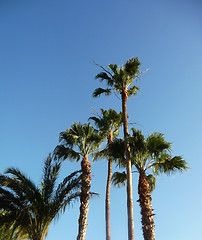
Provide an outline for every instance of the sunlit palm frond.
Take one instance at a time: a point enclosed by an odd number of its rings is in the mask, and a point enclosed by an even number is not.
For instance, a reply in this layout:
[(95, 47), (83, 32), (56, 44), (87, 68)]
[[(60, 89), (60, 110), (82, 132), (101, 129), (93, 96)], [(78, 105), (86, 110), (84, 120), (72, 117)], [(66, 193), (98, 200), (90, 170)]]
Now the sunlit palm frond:
[(128, 96), (135, 95), (137, 94), (140, 89), (138, 88), (140, 87), (134, 86), (131, 87), (127, 90)]
[(157, 160), (153, 167), (154, 172), (155, 174), (164, 173), (168, 174), (168, 175), (173, 173), (177, 171), (181, 172), (185, 170), (189, 169), (189, 168), (186, 162), (182, 157), (183, 156), (176, 156), (172, 157), (168, 154), (162, 154), (162, 156), (158, 159)]

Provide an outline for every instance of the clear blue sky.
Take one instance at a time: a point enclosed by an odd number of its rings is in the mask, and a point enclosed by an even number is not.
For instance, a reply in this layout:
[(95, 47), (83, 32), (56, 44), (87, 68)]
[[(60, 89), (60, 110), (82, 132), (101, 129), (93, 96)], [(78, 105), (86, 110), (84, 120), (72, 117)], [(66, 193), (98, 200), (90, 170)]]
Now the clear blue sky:
[[(23, 0), (0, 0), (0, 108), (1, 112), (0, 137), (0, 171), (3, 172), (8, 167), (18, 167), (38, 184), (40, 179), (44, 160), (58, 143), (58, 136), (60, 132), (70, 127), (72, 123), (80, 121), (84, 124), (93, 113), (90, 107), (121, 110), (121, 101), (115, 97), (95, 99), (91, 97), (93, 90), (101, 84), (93, 78), (100, 70), (93, 64), (92, 60), (105, 66), (110, 63), (122, 64), (129, 58), (137, 56), (142, 63), (141, 70), (152, 68), (143, 75), (139, 84), (141, 91), (137, 96), (128, 100), (128, 112), (131, 122), (138, 123), (134, 126), (143, 131), (145, 135), (157, 131), (164, 133), (167, 140), (173, 142), (173, 154), (183, 155), (191, 168), (187, 173), (159, 177), (157, 187), (153, 195), (153, 206), (155, 214), (156, 232), (156, 240), (179, 240), (202, 239), (201, 227), (202, 219), (201, 201), (202, 197), (202, 161), (201, 157), (202, 141), (202, 112), (201, 108), (202, 98), (202, 4), (201, 0), (151, 0), (140, 1), (130, 0), (122, 1), (118, 0), (86, 1), (48, 0), (39, 1)], [(105, 240), (104, 209), (104, 197), (106, 178), (106, 161), (94, 162), (92, 168), (93, 173), (92, 190), (99, 193), (101, 197), (91, 199), (87, 235), (87, 240)], [(112, 239), (121, 240), (127, 239), (126, 202), (125, 190), (112, 188), (111, 199), (111, 221)], [(47, 240), (64, 239), (76, 239), (79, 202), (76, 202), (50, 229)], [(142, 240), (139, 207), (137, 203), (137, 176), (133, 175), (134, 193), (135, 240)], [(67, 162), (62, 167), (61, 178), (72, 171), (79, 168), (79, 164)]]

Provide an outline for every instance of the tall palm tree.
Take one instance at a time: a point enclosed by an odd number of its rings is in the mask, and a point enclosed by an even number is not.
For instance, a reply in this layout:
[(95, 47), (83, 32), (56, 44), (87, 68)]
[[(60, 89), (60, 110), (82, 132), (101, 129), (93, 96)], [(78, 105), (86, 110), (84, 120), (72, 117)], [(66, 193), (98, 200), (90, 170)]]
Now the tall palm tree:
[[(95, 125), (98, 127), (101, 132), (107, 139), (107, 145), (109, 145), (112, 141), (114, 137), (118, 135), (120, 126), (122, 125), (122, 112), (118, 113), (114, 110), (113, 109), (105, 110), (101, 109), (101, 116), (98, 115), (97, 117), (95, 116), (89, 118), (94, 121)], [(112, 160), (110, 156), (108, 156), (108, 168), (107, 181), (106, 188), (105, 205), (105, 209), (106, 229), (106, 240), (110, 240), (111, 239), (110, 220), (110, 190), (112, 174)], [(97, 158), (102, 157), (102, 152), (100, 155), (98, 152)]]
[(78, 191), (81, 185), (81, 181), (77, 171), (71, 174), (67, 177), (56, 187), (56, 182), (60, 168), (60, 164), (56, 163), (52, 164), (52, 159), (50, 155), (45, 162), (41, 184), (40, 188), (38, 187), (27, 177), (19, 170), (14, 168), (9, 168), (4, 175), (0, 175), (0, 209), (2, 214), (0, 216), (0, 226), (4, 226), (9, 227), (12, 232), (12, 239), (21, 239), (26, 236), (28, 238), (32, 240), (43, 240), (47, 234), (51, 222), (59, 217), (60, 213), (64, 212), (67, 205), (74, 199), (80, 195), (80, 191)]
[[(187, 164), (185, 160), (183, 160), (181, 156), (171, 156), (171, 143), (167, 142), (164, 137), (163, 134), (155, 132), (146, 139), (145, 138), (141, 131), (132, 128), (132, 136), (129, 137), (130, 149), (132, 163), (136, 168), (139, 174), (138, 189), (139, 199), (138, 201), (140, 205), (141, 210), (142, 222), (143, 235), (145, 240), (155, 240), (155, 233), (154, 216), (152, 207), (152, 203), (151, 192), (155, 187), (156, 182), (155, 175), (162, 173), (170, 174), (178, 171), (182, 171), (188, 169)], [(112, 180), (115, 185), (119, 185), (125, 182), (126, 178), (125, 172), (119, 173), (118, 172), (113, 175), (113, 180)], [(112, 153), (117, 149), (123, 148), (123, 141), (117, 144), (117, 143), (112, 146)], [(125, 165), (124, 155), (122, 153), (122, 157), (119, 163), (122, 167)], [(146, 173), (151, 169), (153, 174)]]
[(87, 227), (87, 217), (89, 209), (89, 202), (91, 182), (91, 165), (88, 159), (89, 155), (94, 154), (99, 148), (102, 138), (97, 134), (98, 132), (89, 124), (74, 123), (70, 128), (65, 131), (60, 133), (59, 139), (62, 145), (58, 145), (55, 149), (55, 155), (58, 159), (65, 160), (68, 158), (78, 161), (81, 159), (81, 172), (82, 170), (81, 178), (82, 184), (80, 198), (80, 205), (79, 228), (78, 233), (77, 240), (85, 240), (85, 238)]
[(128, 137), (129, 133), (128, 129), (127, 108), (127, 101), (128, 97), (136, 94), (139, 89), (137, 86), (133, 85), (135, 79), (139, 78), (141, 74), (139, 70), (140, 63), (138, 58), (130, 58), (123, 66), (119, 67), (115, 64), (109, 64), (107, 70), (103, 67), (98, 65), (103, 71), (96, 75), (96, 79), (100, 79), (101, 81), (105, 80), (109, 88), (105, 89), (101, 88), (94, 89), (93, 97), (97, 97), (101, 95), (101, 94), (110, 95), (112, 90), (119, 93), (121, 96), (122, 103), (123, 125), (124, 133), (125, 147), (127, 163), (126, 169), (127, 171), (127, 202), (128, 224), (128, 240), (134, 240), (134, 232), (133, 211), (132, 188), (132, 181), (131, 164), (130, 149), (128, 141)]

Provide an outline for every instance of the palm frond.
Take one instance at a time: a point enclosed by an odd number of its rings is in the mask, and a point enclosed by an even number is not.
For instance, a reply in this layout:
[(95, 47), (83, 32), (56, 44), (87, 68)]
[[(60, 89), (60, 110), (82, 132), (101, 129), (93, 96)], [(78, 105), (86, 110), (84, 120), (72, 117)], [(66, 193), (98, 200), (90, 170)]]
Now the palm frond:
[(59, 172), (61, 164), (62, 163), (54, 163), (56, 164), (52, 165), (52, 158), (50, 154), (49, 155), (45, 161), (44, 166), (44, 172), (41, 184), (42, 186), (42, 193), (45, 203), (47, 203), (51, 199), (55, 185)]
[(170, 151), (171, 149), (171, 143), (167, 142), (164, 137), (164, 135), (160, 133), (155, 132), (147, 138), (147, 147), (149, 152), (152, 153), (156, 156), (157, 156), (161, 153), (166, 151)]
[(139, 73), (139, 69), (140, 63), (137, 57), (136, 58), (132, 58), (127, 61), (124, 66), (124, 69), (127, 74), (131, 76), (134, 76)]
[(108, 67), (113, 73), (113, 74), (117, 74), (118, 72), (118, 66), (115, 64), (109, 64)]
[[(58, 215), (61, 210), (65, 210), (65, 206), (71, 202), (74, 198), (79, 196), (79, 190), (81, 186), (80, 181), (79, 171), (72, 173), (59, 184), (58, 188), (55, 187), (56, 182), (60, 168), (60, 163), (56, 162), (52, 163), (52, 157), (49, 155), (46, 160), (44, 166), (44, 170), (41, 189), (37, 188), (34, 183), (23, 174), (20, 170), (13, 168), (8, 169), (6, 175), (0, 175), (0, 227), (6, 224), (12, 229), (12, 239), (17, 239), (25, 237), (31, 239), (35, 239), (36, 235), (40, 236), (44, 236), (47, 234), (48, 228), (52, 220)], [(54, 197), (58, 195), (58, 199)]]
[(188, 170), (189, 168), (186, 162), (182, 157), (183, 156), (177, 156), (171, 157), (171, 156), (167, 154), (163, 154), (157, 161), (154, 165), (153, 168), (155, 174), (164, 173), (168, 174), (168, 175), (173, 173), (177, 171), (181, 172), (185, 170)]
[(98, 97), (103, 94), (106, 94), (104, 95), (109, 96), (111, 93), (111, 89), (107, 88), (108, 89), (98, 88), (96, 89), (95, 89), (92, 96), (94, 97)]
[(112, 177), (112, 184), (115, 186), (120, 187), (125, 186), (127, 177), (126, 174), (126, 172), (124, 171), (122, 172), (115, 172)]
[(137, 86), (133, 86), (127, 90), (128, 94), (128, 96), (134, 95), (138, 94), (136, 93), (140, 90)]
[(56, 146), (56, 147), (54, 151), (54, 155), (55, 159), (59, 160), (59, 159), (63, 161), (67, 159), (79, 161), (80, 159), (80, 154), (72, 149), (73, 148), (67, 147), (66, 147), (63, 145), (60, 145)]
[(156, 177), (155, 179), (154, 175), (150, 174), (146, 176), (148, 183), (149, 183), (151, 192), (155, 189), (156, 185)]
[(95, 79), (99, 79), (100, 81), (104, 81), (105, 80), (106, 81), (108, 86), (113, 86), (113, 79), (111, 77), (110, 78), (106, 72), (100, 72), (100, 73), (96, 75)]

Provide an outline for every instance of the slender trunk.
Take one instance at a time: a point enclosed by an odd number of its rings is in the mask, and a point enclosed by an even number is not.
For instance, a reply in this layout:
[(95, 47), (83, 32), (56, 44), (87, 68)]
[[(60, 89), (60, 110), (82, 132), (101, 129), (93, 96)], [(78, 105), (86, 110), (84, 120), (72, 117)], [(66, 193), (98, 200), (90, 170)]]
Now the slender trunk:
[(139, 199), (139, 203), (141, 208), (142, 224), (142, 225), (144, 240), (155, 240), (155, 233), (154, 216), (152, 207), (152, 203), (151, 192), (149, 184), (147, 180), (146, 175), (144, 171), (141, 171), (139, 177), (138, 189)]
[(126, 89), (123, 89), (121, 94), (122, 96), (122, 107), (123, 121), (124, 133), (124, 137), (126, 156), (126, 162), (127, 180), (127, 204), (128, 222), (128, 240), (134, 240), (134, 231), (133, 212), (133, 206), (132, 187), (132, 175), (131, 166), (130, 149), (128, 141), (128, 138), (127, 140), (129, 133), (128, 129), (127, 110), (127, 100), (128, 94)]
[(81, 162), (82, 176), (82, 186), (80, 198), (80, 214), (78, 222), (79, 224), (79, 228), (78, 233), (77, 240), (85, 240), (85, 238), (87, 227), (87, 216), (89, 209), (89, 195), (91, 184), (91, 166), (87, 156), (84, 156)]
[[(111, 238), (110, 221), (110, 190), (112, 174), (112, 162), (109, 158), (108, 161), (108, 172), (107, 181), (106, 190), (105, 207), (105, 211), (106, 227), (106, 240), (110, 240)], [(111, 143), (113, 138), (112, 135), (111, 131), (109, 131), (108, 136), (108, 144)]]

